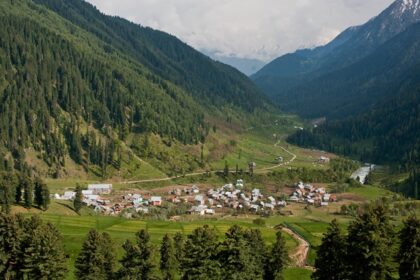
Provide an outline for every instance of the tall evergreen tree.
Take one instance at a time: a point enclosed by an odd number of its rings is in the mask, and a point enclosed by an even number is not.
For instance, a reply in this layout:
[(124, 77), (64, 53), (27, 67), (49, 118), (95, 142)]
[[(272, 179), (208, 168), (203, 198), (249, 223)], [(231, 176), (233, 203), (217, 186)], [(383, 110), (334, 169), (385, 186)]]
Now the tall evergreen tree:
[(252, 264), (252, 256), (249, 244), (244, 236), (245, 234), (244, 230), (240, 227), (234, 224), (226, 233), (226, 238), (222, 244), (221, 249), (219, 253), (219, 259), (222, 266), (222, 279), (258, 279), (258, 276), (256, 274), (255, 268)]
[(347, 241), (349, 250), (347, 254), (349, 278), (360, 280), (381, 280), (390, 279), (392, 273), (391, 264), (393, 252), (391, 251), (393, 242), (394, 232), (392, 225), (390, 223), (388, 209), (383, 203), (378, 202), (373, 205), (368, 205), (363, 213), (358, 216), (355, 221), (351, 223), (348, 229), (348, 236)]
[(268, 258), (268, 254), (267, 249), (260, 230), (258, 229), (250, 229), (245, 232), (244, 237), (248, 244), (250, 251), (249, 253), (251, 257), (250, 256), (251, 261), (250, 266), (251, 266), (256, 279), (260, 279), (264, 277), (264, 272), (265, 274), (264, 268), (266, 264)]
[(178, 262), (175, 255), (175, 251), (173, 241), (171, 237), (170, 237), (167, 233), (163, 238), (160, 250), (160, 270), (163, 276), (163, 280), (171, 280), (176, 279), (178, 267)]
[(218, 253), (217, 249), (218, 245), (216, 232), (207, 225), (196, 229), (188, 237), (185, 244), (185, 254), (181, 265), (183, 274), (182, 277), (183, 280), (204, 280), (221, 279), (221, 265), (216, 254)]
[(61, 235), (56, 228), (50, 224), (40, 224), (32, 233), (29, 239), (30, 241), (27, 247), (26, 245), (23, 252), (23, 271), (24, 279), (45, 280), (49, 279), (53, 280), (57, 279), (58, 280), (63, 279), (67, 272), (67, 266)]
[(408, 220), (404, 222), (404, 226), (399, 235), (401, 242), (398, 255), (399, 271), (400, 279), (409, 280), (416, 280), (420, 279), (420, 220), (415, 216), (411, 216)]
[(0, 277), (3, 279), (34, 279), (38, 280), (57, 279), (63, 279), (66, 273), (66, 262), (61, 237), (57, 229), (52, 224), (44, 224), (40, 218), (35, 216), (25, 219), (22, 215), (14, 216), (2, 214), (0, 216)]
[(81, 252), (76, 260), (76, 264), (75, 266), (76, 270), (75, 274), (77, 279), (84, 280), (95, 280), (93, 279), (104, 280), (113, 279), (115, 254), (111, 240), (107, 234), (102, 234), (102, 235), (95, 230), (91, 230), (88, 234), (87, 238), (83, 244)]
[(266, 266), (265, 277), (266, 280), (284, 280), (283, 271), (285, 267), (288, 261), (288, 255), (286, 246), (284, 238), (281, 231), (276, 232), (276, 241), (274, 244)]
[(229, 166), (227, 161), (225, 161), (225, 164), (223, 173), (225, 177), (229, 176)]
[(81, 186), (78, 184), (77, 184), (75, 193), (76, 191), (75, 197), (73, 203), (74, 210), (78, 213), (80, 213), (80, 211), (83, 206), (83, 195)]
[(2, 212), (9, 213), (10, 213), (11, 209), (11, 207), (15, 201), (16, 188), (17, 182), (16, 182), (14, 174), (10, 173), (3, 173), (1, 174), (0, 175), (0, 200), (1, 208)]
[(17, 277), (17, 271), (20, 271), (22, 268), (21, 263), (19, 260), (21, 254), (20, 247), (22, 230), (15, 216), (5, 215), (7, 214), (0, 213), (0, 277), (3, 279), (13, 279)]
[(23, 176), (19, 176), (19, 179), (15, 189), (15, 202), (16, 204), (20, 204), (22, 200), (23, 183)]
[(27, 177), (25, 177), (22, 182), (23, 186), (24, 198), (24, 204), (26, 208), (31, 208), (33, 203), (34, 189), (32, 180), (31, 180)]
[(122, 266), (118, 274), (118, 278), (126, 280), (135, 280), (133, 279), (146, 280), (153, 279), (156, 277), (155, 272), (156, 266), (155, 262), (154, 249), (150, 241), (150, 236), (146, 230), (140, 230), (136, 235), (136, 244), (134, 244), (128, 240), (124, 243), (123, 247), (125, 254), (121, 262)]
[(34, 186), (35, 202), (39, 208), (43, 210), (47, 210), (50, 203), (50, 195), (49, 190), (47, 186), (40, 178), (36, 178), (35, 181)]
[(329, 227), (322, 240), (322, 244), (320, 246), (317, 251), (317, 255), (315, 263), (315, 271), (312, 276), (312, 280), (345, 280), (347, 271), (345, 262), (346, 258), (346, 253), (347, 247), (345, 238), (342, 234), (338, 225), (337, 220), (334, 219), (331, 223)]
[(182, 233), (178, 232), (177, 232), (174, 237), (174, 247), (176, 260), (177, 260), (180, 265), (184, 256), (185, 243), (185, 239)]

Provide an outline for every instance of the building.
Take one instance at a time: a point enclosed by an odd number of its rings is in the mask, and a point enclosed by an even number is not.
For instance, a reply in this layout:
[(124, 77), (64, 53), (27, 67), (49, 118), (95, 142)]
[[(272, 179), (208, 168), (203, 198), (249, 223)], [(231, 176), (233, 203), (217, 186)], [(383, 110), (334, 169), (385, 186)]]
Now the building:
[(93, 195), (93, 191), (91, 190), (82, 190), (83, 197), (84, 195), (85, 197), (88, 196)]
[(94, 193), (92, 194), (99, 194), (97, 195), (104, 194), (110, 194), (112, 190), (112, 184), (89, 184), (88, 186), (88, 190), (90, 190)]
[(152, 196), (150, 199), (150, 204), (153, 206), (161, 206), (162, 202), (162, 198), (159, 196)]
[(196, 195), (194, 199), (195, 203), (199, 205), (203, 205), (205, 204), (205, 200), (203, 195)]
[(330, 158), (323, 156), (321, 156), (318, 161), (320, 163), (329, 163), (330, 162)]
[(76, 192), (70, 191), (66, 191), (63, 196), (62, 199), (67, 200), (71, 200), (75, 198), (76, 194)]

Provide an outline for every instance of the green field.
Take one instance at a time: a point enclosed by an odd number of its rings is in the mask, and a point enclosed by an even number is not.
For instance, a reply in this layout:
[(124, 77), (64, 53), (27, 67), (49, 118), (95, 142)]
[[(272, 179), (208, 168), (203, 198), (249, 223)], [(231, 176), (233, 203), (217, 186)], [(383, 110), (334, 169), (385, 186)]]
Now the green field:
[[(258, 227), (252, 223), (253, 218), (241, 219), (227, 219), (219, 220), (209, 219), (207, 220), (203, 219), (180, 222), (159, 221), (149, 220), (128, 220), (123, 218), (99, 216), (56, 215), (48, 213), (41, 213), (40, 216), (44, 221), (52, 223), (58, 228), (62, 235), (64, 240), (65, 250), (69, 257), (69, 268), (73, 269), (75, 259), (80, 251), (82, 243), (85, 237), (90, 229), (96, 229), (102, 232), (108, 232), (111, 236), (115, 243), (120, 258), (122, 254), (121, 246), (125, 240), (134, 238), (134, 234), (141, 229), (147, 229), (150, 234), (153, 243), (158, 246), (164, 235), (168, 233), (173, 234), (180, 232), (186, 235), (190, 234), (195, 228), (208, 225), (214, 228), (218, 234), (221, 240), (226, 232), (234, 223), (245, 228), (259, 228), (265, 241), (269, 245), (274, 242), (276, 230), (271, 227)], [(289, 236), (285, 235), (287, 247), (291, 250), (297, 245), (297, 242)], [(69, 272), (68, 279), (73, 279), (73, 271)]]

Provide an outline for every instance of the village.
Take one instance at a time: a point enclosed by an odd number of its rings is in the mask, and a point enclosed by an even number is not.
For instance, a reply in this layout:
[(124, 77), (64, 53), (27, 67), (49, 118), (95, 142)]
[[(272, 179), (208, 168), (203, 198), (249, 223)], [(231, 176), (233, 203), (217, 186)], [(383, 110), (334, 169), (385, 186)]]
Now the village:
[[(301, 182), (295, 184), (293, 193), (289, 196), (285, 195), (278, 197), (268, 194), (257, 188), (253, 188), (245, 187), (244, 180), (238, 179), (233, 185), (232, 183), (216, 188), (210, 188), (200, 189), (196, 184), (190, 187), (174, 188), (164, 194), (150, 193), (137, 193), (133, 191), (119, 194), (115, 194), (112, 188), (112, 184), (90, 184), (82, 191), (84, 204), (99, 214), (115, 216), (123, 214), (127, 217), (133, 216), (126, 213), (136, 213), (147, 215), (150, 210), (170, 205), (174, 206), (181, 205), (186, 209), (185, 214), (203, 216), (219, 214), (235, 211), (239, 213), (253, 213), (257, 214), (270, 213), (283, 208), (292, 203), (298, 203), (320, 207), (328, 206), (332, 202), (336, 202), (337, 198), (329, 193), (322, 187), (317, 188), (310, 184), (305, 184)], [(57, 200), (65, 200), (70, 201), (75, 199), (76, 195), (76, 191), (66, 191), (63, 195), (55, 194), (54, 197)]]

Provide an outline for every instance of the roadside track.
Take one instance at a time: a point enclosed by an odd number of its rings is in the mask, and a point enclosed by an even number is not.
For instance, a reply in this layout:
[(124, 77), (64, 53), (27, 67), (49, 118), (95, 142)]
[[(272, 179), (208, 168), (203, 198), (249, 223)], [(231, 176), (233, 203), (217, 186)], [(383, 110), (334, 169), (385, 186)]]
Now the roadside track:
[[(219, 172), (223, 172), (223, 170), (214, 170), (216, 171), (202, 172), (196, 172), (183, 175), (179, 176), (174, 176), (162, 178), (149, 179), (139, 180), (125, 181), (119, 183), (123, 184), (131, 184), (146, 183), (161, 182), (168, 181), (183, 177), (193, 177), (208, 174), (215, 174)], [(283, 166), (291, 164), (297, 157), (297, 156), (282, 146), (279, 146), (280, 141), (279, 141), (274, 144), (277, 148), (278, 147), (293, 157), (289, 160), (273, 166), (254, 170), (255, 173), (259, 173), (259, 172), (272, 170)], [(143, 161), (143, 160), (136, 156), (135, 157), (140, 160)]]
[(310, 243), (290, 228), (286, 226), (282, 227), (282, 231), (293, 237), (298, 243), (298, 245), (296, 249), (290, 256), (290, 257), (294, 262), (297, 267), (311, 270), (315, 270), (312, 266), (308, 266), (307, 263), (310, 247)]

